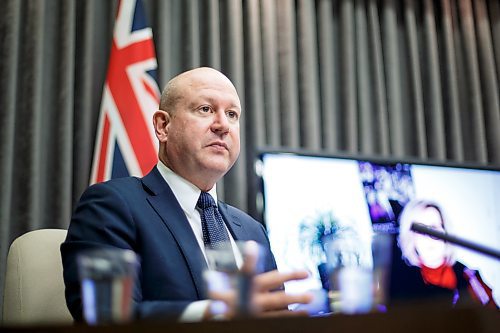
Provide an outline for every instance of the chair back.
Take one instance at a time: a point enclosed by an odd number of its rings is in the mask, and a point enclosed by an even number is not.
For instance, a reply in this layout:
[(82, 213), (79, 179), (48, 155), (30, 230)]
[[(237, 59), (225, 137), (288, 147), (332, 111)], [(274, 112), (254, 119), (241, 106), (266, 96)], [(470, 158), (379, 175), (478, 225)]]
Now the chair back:
[(29, 232), (17, 238), (12, 244), (8, 252), (3, 305), (3, 325), (61, 324), (66, 323), (72, 323), (72, 318), (66, 305), (64, 293), (63, 271), (60, 250), (60, 245), (65, 239), (67, 231), (59, 229), (42, 229)]

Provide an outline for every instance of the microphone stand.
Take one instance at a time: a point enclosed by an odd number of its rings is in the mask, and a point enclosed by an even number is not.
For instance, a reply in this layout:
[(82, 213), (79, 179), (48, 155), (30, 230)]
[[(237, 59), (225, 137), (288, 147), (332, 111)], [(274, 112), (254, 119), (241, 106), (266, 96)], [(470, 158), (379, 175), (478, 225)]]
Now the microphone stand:
[(423, 224), (419, 223), (412, 223), (411, 228), (412, 231), (425, 235), (431, 236), (444, 241), (466, 248), (494, 258), (500, 261), (500, 251), (462, 238), (449, 234), (445, 232), (438, 231)]

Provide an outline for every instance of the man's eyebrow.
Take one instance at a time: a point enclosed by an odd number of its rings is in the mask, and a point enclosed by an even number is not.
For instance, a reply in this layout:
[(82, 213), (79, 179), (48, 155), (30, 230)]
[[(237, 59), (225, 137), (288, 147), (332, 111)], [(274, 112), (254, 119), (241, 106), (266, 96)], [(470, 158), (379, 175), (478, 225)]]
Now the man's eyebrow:
[[(212, 104), (216, 103), (218, 101), (214, 98), (209, 96), (204, 96), (202, 95), (190, 103), (190, 107), (196, 107), (202, 104), (203, 104), (204, 101), (208, 102)], [(237, 110), (241, 110), (241, 107), (236, 103), (231, 103), (230, 108), (236, 108)]]

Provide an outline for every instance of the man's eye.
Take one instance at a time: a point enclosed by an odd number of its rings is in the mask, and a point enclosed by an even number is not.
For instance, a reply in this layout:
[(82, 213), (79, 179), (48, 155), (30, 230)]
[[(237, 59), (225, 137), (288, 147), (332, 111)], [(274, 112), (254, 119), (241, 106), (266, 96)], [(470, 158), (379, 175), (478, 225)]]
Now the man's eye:
[(211, 108), (208, 106), (202, 106), (200, 110), (205, 113), (211, 112)]
[(227, 111), (227, 116), (232, 119), (238, 119), (238, 113), (234, 111), (229, 111), (228, 113)]

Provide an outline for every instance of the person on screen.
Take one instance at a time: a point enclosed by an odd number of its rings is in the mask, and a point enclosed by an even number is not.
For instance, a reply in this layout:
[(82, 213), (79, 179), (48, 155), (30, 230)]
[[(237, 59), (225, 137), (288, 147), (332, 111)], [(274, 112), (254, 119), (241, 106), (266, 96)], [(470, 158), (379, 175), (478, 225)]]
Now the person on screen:
[(437, 296), (444, 292), (450, 295), (452, 305), (478, 303), (483, 305), (496, 307), (492, 295), (492, 291), (482, 280), (478, 272), (466, 267), (455, 259), (452, 245), (442, 240), (430, 236), (417, 233), (411, 230), (411, 224), (420, 223), (441, 232), (445, 231), (449, 223), (439, 205), (433, 202), (424, 200), (412, 200), (404, 208), (399, 219), (399, 229), (398, 244), (401, 250), (403, 260), (409, 265), (420, 268), (421, 278), (430, 294)]
[(207, 267), (205, 245), (205, 227), (202, 223), (201, 210), (197, 205), (208, 193), (224, 221), (223, 226), (233, 245), (235, 240), (253, 240), (261, 244), (267, 253), (263, 273), (255, 277), (255, 303), (261, 314), (280, 315), (287, 313), (289, 303), (310, 303), (311, 295), (287, 295), (281, 287), (285, 281), (307, 278), (307, 272), (279, 273), (267, 237), (263, 225), (236, 208), (217, 200), (216, 182), (224, 176), (236, 161), (240, 151), (240, 119), (242, 112), (239, 96), (232, 82), (218, 70), (204, 67), (191, 70), (178, 75), (168, 83), (162, 93), (159, 109), (152, 117), (156, 136), (159, 142), (159, 162), (144, 178), (128, 177), (92, 185), (84, 192), (73, 214), (66, 239), (61, 248), (66, 289), (65, 294), (68, 307), (75, 320), (82, 321), (82, 304), (76, 256), (87, 249), (113, 248), (131, 249), (140, 256), (141, 265), (133, 295), (136, 318), (175, 318), (185, 321), (210, 319), (212, 314), (209, 310), (211, 301), (205, 299), (203, 272)]

